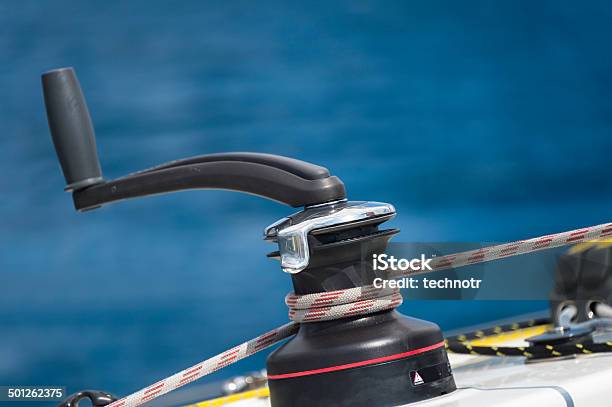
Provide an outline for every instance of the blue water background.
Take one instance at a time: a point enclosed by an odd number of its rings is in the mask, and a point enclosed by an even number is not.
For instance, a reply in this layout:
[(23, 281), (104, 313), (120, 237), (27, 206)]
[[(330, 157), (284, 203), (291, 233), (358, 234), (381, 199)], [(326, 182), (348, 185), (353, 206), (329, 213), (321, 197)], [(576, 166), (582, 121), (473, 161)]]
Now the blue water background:
[[(69, 391), (94, 387), (125, 394), (287, 321), (283, 295), (290, 290), (289, 278), (265, 254), (274, 248), (260, 239), (263, 227), (293, 210), (255, 197), (226, 192), (190, 192), (127, 202), (82, 215), (73, 210), (50, 143), (39, 84), (40, 72), (62, 66), (75, 66), (87, 96), (97, 130), (100, 156), (106, 178), (111, 178), (176, 158), (212, 152), (253, 150), (291, 156), (325, 165), (346, 182), (350, 198), (392, 202), (400, 213), (391, 225), (402, 230), (396, 241), (507, 241), (610, 221), (612, 124), (612, 52), (612, 6), (609, 2), (529, 1), (383, 1), (285, 2), (281, 1), (173, 2), (131, 1), (27, 1), (0, 1), (0, 385), (51, 384), (67, 386)], [(544, 302), (406, 302), (402, 312), (435, 321), (449, 329), (546, 307)], [(264, 366), (264, 353), (211, 376), (212, 381)]]

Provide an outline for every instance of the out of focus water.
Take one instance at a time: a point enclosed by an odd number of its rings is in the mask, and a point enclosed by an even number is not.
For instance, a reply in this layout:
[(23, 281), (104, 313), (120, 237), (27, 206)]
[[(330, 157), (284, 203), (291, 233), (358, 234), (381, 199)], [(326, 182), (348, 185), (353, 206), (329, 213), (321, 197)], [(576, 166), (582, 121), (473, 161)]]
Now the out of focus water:
[[(396, 241), (505, 241), (610, 221), (612, 100), (611, 4), (556, 1), (453, 2), (352, 1), (288, 3), (280, 1), (248, 2), (54, 1), (0, 1), (0, 384), (52, 384), (68, 386), (69, 391), (92, 387), (124, 394), (287, 321), (282, 298), (290, 288), (289, 280), (265, 254), (274, 248), (260, 239), (264, 227), (292, 210), (257, 198), (225, 192), (191, 192), (127, 202), (82, 215), (73, 211), (49, 140), (38, 79), (43, 70), (70, 65), (77, 69), (95, 121), (103, 170), (108, 179), (172, 159), (210, 152), (250, 150), (287, 155), (325, 165), (345, 181), (351, 198), (393, 202), (400, 213), (392, 225), (403, 229)], [(401, 311), (435, 321), (447, 329), (546, 307), (543, 302), (406, 302)], [(216, 380), (263, 366), (266, 355), (258, 355), (212, 376)]]

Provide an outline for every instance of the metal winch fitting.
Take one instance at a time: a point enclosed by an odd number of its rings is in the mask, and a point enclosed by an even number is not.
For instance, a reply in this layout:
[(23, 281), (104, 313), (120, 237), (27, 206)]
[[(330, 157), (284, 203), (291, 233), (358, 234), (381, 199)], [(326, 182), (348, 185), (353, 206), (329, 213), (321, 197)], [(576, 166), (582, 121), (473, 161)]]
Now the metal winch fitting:
[(309, 234), (313, 235), (331, 233), (345, 229), (381, 223), (395, 217), (395, 208), (391, 204), (376, 202), (354, 201), (341, 200), (335, 202), (307, 207), (302, 211), (281, 219), (266, 228), (264, 232), (264, 239), (277, 243), (279, 247), (279, 254), (282, 270), (287, 273), (296, 274), (308, 267), (310, 259), (310, 250), (308, 238)]

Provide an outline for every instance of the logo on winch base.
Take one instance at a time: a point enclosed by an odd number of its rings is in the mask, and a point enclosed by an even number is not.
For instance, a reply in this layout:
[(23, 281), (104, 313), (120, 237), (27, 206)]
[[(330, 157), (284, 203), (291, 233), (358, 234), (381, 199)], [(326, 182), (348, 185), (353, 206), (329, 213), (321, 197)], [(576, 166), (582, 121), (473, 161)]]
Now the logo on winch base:
[(439, 364), (418, 369), (419, 370), (414, 370), (409, 373), (410, 381), (413, 386), (418, 386), (436, 381), (452, 376), (452, 372), (450, 364), (448, 362), (444, 362)]
[(413, 385), (419, 385), (424, 383), (424, 381), (417, 371), (412, 372), (414, 373), (412, 380)]

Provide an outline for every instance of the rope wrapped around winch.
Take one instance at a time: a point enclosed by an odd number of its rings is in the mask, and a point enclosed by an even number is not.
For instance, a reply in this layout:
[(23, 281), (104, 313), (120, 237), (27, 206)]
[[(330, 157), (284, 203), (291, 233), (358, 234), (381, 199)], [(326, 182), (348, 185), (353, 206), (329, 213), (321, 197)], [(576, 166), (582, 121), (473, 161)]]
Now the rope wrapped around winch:
[[(110, 407), (135, 407), (152, 400), (269, 347), (295, 334), (299, 327), (299, 323), (305, 323), (338, 319), (351, 316), (365, 315), (397, 307), (403, 302), (399, 290), (385, 288), (379, 289), (369, 286), (342, 290), (306, 295), (302, 296), (291, 293), (286, 298), (286, 302), (289, 307), (289, 318), (293, 321), (186, 369), (108, 405)], [(520, 241), (487, 247), (466, 252), (438, 257), (432, 260), (431, 264), (433, 271), (441, 270), (485, 262), (493, 260), (582, 242), (595, 240), (612, 236), (612, 222), (601, 225)], [(506, 353), (525, 357), (524, 351), (519, 355), (520, 348), (507, 348), (499, 347), (496, 352), (492, 348), (482, 349), (481, 352)], [(447, 346), (450, 351), (455, 349), (463, 352), (467, 348), (462, 341), (449, 341)], [(610, 351), (610, 344), (592, 344), (598, 346), (587, 348), (582, 353), (597, 352), (600, 347)], [(393, 278), (416, 274), (410, 270), (399, 275), (389, 276)], [(557, 347), (552, 351), (562, 353), (566, 349), (562, 347)], [(471, 351), (476, 352), (477, 347), (472, 347)]]

